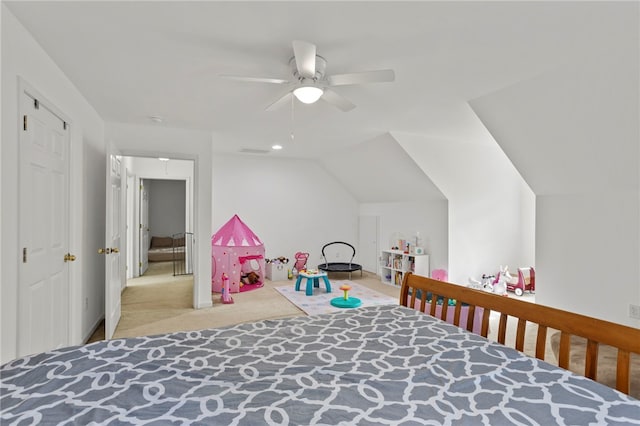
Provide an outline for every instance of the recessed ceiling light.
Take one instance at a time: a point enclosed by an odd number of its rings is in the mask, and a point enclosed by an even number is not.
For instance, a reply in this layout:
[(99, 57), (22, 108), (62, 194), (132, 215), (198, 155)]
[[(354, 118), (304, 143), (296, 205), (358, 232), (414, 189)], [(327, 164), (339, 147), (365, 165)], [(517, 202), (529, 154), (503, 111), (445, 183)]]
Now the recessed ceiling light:
[(283, 149), (283, 146), (279, 145), (280, 144), (276, 144), (271, 147), (274, 150), (279, 150)]
[(149, 119), (150, 120), (155, 123), (162, 123), (163, 121), (162, 117), (158, 116), (150, 116)]

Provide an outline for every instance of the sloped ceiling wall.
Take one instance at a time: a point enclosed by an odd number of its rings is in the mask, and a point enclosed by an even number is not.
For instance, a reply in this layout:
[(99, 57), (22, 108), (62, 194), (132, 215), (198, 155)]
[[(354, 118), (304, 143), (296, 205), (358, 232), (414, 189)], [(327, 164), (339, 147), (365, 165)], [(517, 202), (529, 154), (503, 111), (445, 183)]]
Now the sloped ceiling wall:
[(318, 160), (324, 169), (334, 176), (360, 203), (441, 201), (446, 199), (442, 192), (436, 187), (432, 181), (390, 134), (386, 133), (362, 143), (348, 147), (338, 152), (329, 153)]
[(613, 51), (606, 55), (595, 55), (590, 60), (551, 71), (543, 75), (470, 102), (474, 110), (537, 195), (601, 191), (611, 187), (638, 188), (637, 172), (638, 150), (637, 142), (638, 80), (638, 55), (632, 47), (621, 51)]
[[(614, 20), (603, 20), (602, 26), (610, 31), (593, 42), (592, 54), (586, 58), (551, 70), (537, 77), (474, 100), (470, 103), (474, 110), (536, 194), (536, 232), (537, 302), (634, 326), (640, 326), (640, 321), (628, 317), (628, 303), (640, 304), (640, 240), (639, 236), (640, 210), (639, 187), (640, 165), (640, 32), (638, 3), (625, 3)], [(602, 288), (615, 297), (602, 298)]]
[(466, 285), (470, 277), (478, 278), (485, 274), (497, 273), (500, 265), (510, 265), (513, 272), (517, 267), (532, 265), (534, 261), (533, 256), (534, 205), (531, 191), (495, 141), (481, 136), (474, 140), (446, 140), (414, 134), (395, 132), (391, 134), (441, 189), (449, 201), (448, 233), (449, 239), (449, 281)]

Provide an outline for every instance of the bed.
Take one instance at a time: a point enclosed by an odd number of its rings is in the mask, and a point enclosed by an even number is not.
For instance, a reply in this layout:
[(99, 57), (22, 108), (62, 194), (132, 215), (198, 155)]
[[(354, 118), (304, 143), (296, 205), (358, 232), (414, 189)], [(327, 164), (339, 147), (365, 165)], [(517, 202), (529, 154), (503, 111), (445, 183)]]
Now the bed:
[(62, 349), (18, 359), (0, 367), (0, 424), (48, 423), (53, 424), (230, 424), (245, 425), (272, 424), (405, 424), (410, 425), (439, 424), (640, 424), (640, 402), (618, 391), (403, 305), (386, 305), (339, 311), (329, 314), (245, 323), (228, 327), (115, 340)]
[[(322, 256), (325, 262), (319, 265), (318, 264), (318, 269), (327, 273), (334, 272), (338, 272), (349, 273), (349, 279), (351, 279), (351, 273), (359, 270), (362, 277), (362, 265), (353, 262), (356, 252), (354, 246), (348, 243), (339, 241), (329, 243), (325, 244), (322, 248)], [(350, 252), (350, 259), (346, 262), (346, 257), (342, 260), (329, 262), (327, 258), (334, 258), (330, 255), (335, 253), (337, 257), (342, 257), (346, 256), (340, 251), (343, 250)], [(331, 254), (326, 253), (331, 250)]]
[[(533, 350), (536, 358), (544, 360), (547, 353), (546, 347), (550, 341), (556, 355), (559, 368), (568, 369), (572, 367), (570, 360), (581, 355), (584, 375), (593, 380), (598, 380), (599, 349), (603, 349), (609, 356), (605, 370), (613, 370), (615, 388), (628, 395), (631, 389), (632, 365), (634, 369), (635, 396), (640, 398), (640, 362), (640, 329), (627, 326), (516, 299), (497, 295), (408, 273), (404, 278), (400, 294), (400, 305), (413, 307), (432, 316), (448, 321), (469, 331), (478, 330), (483, 337), (487, 337), (489, 332), (489, 319), (491, 315), (499, 316), (497, 335), (498, 344), (506, 344), (508, 322), (516, 322), (514, 341), (514, 348), (523, 352), (526, 332), (535, 329), (536, 337)], [(613, 351), (615, 356), (610, 356)]]

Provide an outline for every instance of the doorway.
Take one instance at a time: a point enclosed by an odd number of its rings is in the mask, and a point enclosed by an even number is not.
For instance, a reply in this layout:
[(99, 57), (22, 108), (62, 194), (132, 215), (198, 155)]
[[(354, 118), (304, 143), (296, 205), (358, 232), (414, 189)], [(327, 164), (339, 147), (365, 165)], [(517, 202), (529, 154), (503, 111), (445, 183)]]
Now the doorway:
[[(124, 206), (122, 217), (123, 230), (122, 235), (127, 239), (120, 244), (128, 250), (123, 258), (126, 262), (124, 279), (113, 289), (104, 289), (107, 293), (111, 290), (115, 290), (120, 300), (127, 286), (127, 281), (138, 277), (143, 273), (142, 264), (148, 249), (148, 237), (153, 231), (148, 221), (140, 219), (147, 214), (141, 208), (151, 195), (143, 189), (150, 186), (152, 182), (157, 180), (178, 182), (184, 188), (182, 192), (182, 221), (179, 226), (183, 232), (193, 232), (194, 214), (194, 199), (193, 194), (195, 163), (191, 160), (171, 159), (161, 159), (144, 156), (128, 156), (124, 153), (120, 158), (122, 166), (122, 175), (126, 177), (126, 184), (122, 186), (125, 194), (122, 198)], [(197, 281), (196, 276), (190, 276), (190, 286), (195, 294), (194, 286)], [(117, 324), (112, 324), (115, 331)]]

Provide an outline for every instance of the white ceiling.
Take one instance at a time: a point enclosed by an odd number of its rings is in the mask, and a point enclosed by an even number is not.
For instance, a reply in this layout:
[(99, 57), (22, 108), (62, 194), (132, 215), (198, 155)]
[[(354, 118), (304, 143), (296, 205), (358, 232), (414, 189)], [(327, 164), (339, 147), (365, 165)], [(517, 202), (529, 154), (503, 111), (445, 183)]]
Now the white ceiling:
[[(496, 143), (468, 104), (516, 84), (536, 78), (549, 70), (583, 62), (611, 49), (611, 37), (619, 32), (620, 10), (607, 2), (577, 1), (468, 1), (386, 1), (254, 2), (184, 1), (3, 1), (106, 121), (211, 131), (214, 152), (237, 153), (244, 149), (269, 150), (274, 143), (284, 145), (284, 150), (268, 152), (267, 156), (317, 159), (359, 202), (383, 202), (446, 199), (432, 182), (420, 159), (410, 157), (390, 134), (410, 134), (430, 139), (478, 144)], [(291, 79), (292, 40), (311, 41), (327, 61), (327, 75), (389, 68), (395, 70), (395, 82), (333, 88), (358, 106), (346, 113), (322, 101), (312, 105), (295, 104), (293, 114), (290, 105), (268, 112), (264, 109), (286, 91), (286, 87), (271, 84), (239, 82), (219, 77), (224, 74)], [(514, 149), (524, 149), (518, 144), (509, 148), (510, 158), (531, 158), (533, 146), (521, 156)], [(165, 122), (154, 125), (148, 117), (161, 116)], [(493, 118), (503, 125), (506, 114)]]
[[(602, 12), (598, 2), (349, 2), (267, 2), (162, 1), (120, 2), (79, 1), (5, 2), (106, 121), (151, 125), (148, 116), (163, 116), (162, 126), (212, 130), (215, 151), (236, 152), (242, 148), (267, 149), (276, 142), (285, 145), (285, 149), (272, 155), (318, 158), (396, 131), (456, 140), (474, 140), (486, 143), (486, 133), (466, 102), (532, 76), (558, 64), (593, 51), (598, 31), (608, 31), (598, 25)], [(347, 114), (322, 101), (311, 105), (295, 104), (293, 120), (290, 106), (267, 113), (264, 108), (283, 93), (283, 86), (231, 81), (219, 77), (220, 73), (288, 79), (291, 75), (288, 65), (294, 38), (317, 44), (318, 54), (327, 59), (327, 75), (387, 68), (395, 69), (396, 82), (334, 88), (358, 106)]]

